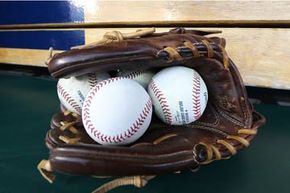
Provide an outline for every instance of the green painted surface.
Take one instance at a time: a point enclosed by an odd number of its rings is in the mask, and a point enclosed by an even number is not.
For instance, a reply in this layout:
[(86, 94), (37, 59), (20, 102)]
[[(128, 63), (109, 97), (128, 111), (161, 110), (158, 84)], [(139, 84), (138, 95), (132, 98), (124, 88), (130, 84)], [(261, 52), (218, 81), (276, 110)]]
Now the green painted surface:
[[(36, 78), (28, 76), (4, 75), (0, 75), (0, 118), (1, 122), (0, 163), (0, 193), (13, 193), (18, 192), (41, 193), (69, 193), (90, 192), (108, 180), (109, 179), (97, 179), (89, 177), (72, 176), (57, 174), (57, 179), (54, 184), (50, 184), (41, 177), (36, 168), (37, 163), (42, 159), (48, 157), (48, 152), (44, 144), (44, 137), (48, 127), (51, 115), (58, 110), (58, 105), (55, 87), (57, 83), (53, 80)], [(187, 171), (180, 174), (176, 174), (160, 176), (149, 182), (147, 186), (141, 190), (131, 187), (124, 187), (117, 189), (111, 192), (125, 192), (129, 193), (138, 192), (175, 193), (179, 192), (188, 193), (194, 192), (203, 193), (243, 193), (247, 192), (262, 193), (272, 192), (290, 193), (290, 108), (271, 105), (256, 105), (256, 109), (265, 115), (268, 120), (267, 125), (260, 129), (259, 134), (248, 149), (240, 152), (235, 156), (228, 160), (224, 160), (201, 167), (199, 171), (194, 173)]]

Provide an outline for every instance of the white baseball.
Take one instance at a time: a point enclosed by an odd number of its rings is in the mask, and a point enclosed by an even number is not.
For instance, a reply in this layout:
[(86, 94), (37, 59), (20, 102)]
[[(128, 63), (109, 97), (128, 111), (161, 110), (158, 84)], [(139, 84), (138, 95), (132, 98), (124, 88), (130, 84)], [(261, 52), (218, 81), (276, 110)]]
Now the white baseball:
[(84, 102), (82, 114), (82, 118), (85, 129), (89, 136), (97, 142), (104, 145), (122, 145), (131, 143), (135, 141), (143, 135), (149, 126), (152, 114), (152, 103), (150, 97), (143, 87), (136, 82), (132, 80), (120, 77), (111, 78), (98, 83), (93, 89), (91, 89)]
[(162, 70), (155, 75), (152, 79), (148, 87), (148, 92), (152, 99), (153, 104), (156, 115), (163, 121), (168, 124), (173, 125), (181, 125), (190, 123), (195, 121), (200, 118), (204, 111), (207, 104), (208, 99), (208, 95), (206, 86), (200, 75), (193, 69), (181, 66), (171, 67)]
[(152, 71), (148, 70), (146, 71), (121, 71), (116, 75), (119, 77), (123, 77), (131, 79), (136, 81), (142, 86), (143, 86), (146, 90), (150, 81), (154, 75), (155, 73)]
[(64, 78), (59, 79), (58, 83), (57, 84), (57, 93), (60, 101), (64, 108), (68, 110), (69, 111), (81, 114), (81, 112), (82, 106), (86, 96), (91, 88), (93, 87), (99, 82), (110, 77), (108, 73), (92, 73), (90, 74), (76, 77)]

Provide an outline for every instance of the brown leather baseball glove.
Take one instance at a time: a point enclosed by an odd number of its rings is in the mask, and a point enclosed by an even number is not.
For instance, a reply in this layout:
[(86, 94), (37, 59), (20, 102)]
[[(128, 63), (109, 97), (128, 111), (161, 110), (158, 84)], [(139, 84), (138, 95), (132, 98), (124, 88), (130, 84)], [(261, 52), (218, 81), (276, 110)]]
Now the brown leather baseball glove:
[(98, 176), (130, 176), (110, 183), (96, 191), (106, 191), (120, 185), (131, 184), (141, 186), (155, 175), (176, 172), (187, 169), (196, 170), (202, 164), (207, 164), (213, 161), (228, 158), (237, 153), (237, 151), (249, 146), (250, 141), (256, 136), (259, 127), (265, 123), (265, 118), (255, 111), (249, 102), (243, 82), (236, 67), (225, 51), (225, 42), (223, 38), (205, 36), (217, 32), (196, 31), (177, 28), (165, 33), (153, 33), (152, 28), (148, 31), (140, 31), (130, 34), (124, 34), (117, 32), (107, 33), (102, 40), (95, 44), (78, 47), (51, 57), (48, 62), (48, 67), (52, 76), (57, 78), (80, 75), (92, 72), (105, 71), (113, 72), (119, 69), (137, 70), (158, 69), (175, 65), (182, 65), (195, 69), (202, 77), (208, 87), (209, 100), (205, 112), (199, 120), (191, 124), (180, 126), (170, 126), (153, 117), (150, 127), (139, 140), (129, 146), (105, 146), (97, 144), (86, 133), (79, 115), (66, 111), (55, 114), (51, 121), (51, 127), (46, 136), (46, 144), (50, 151), (49, 159), (39, 163), (39, 170), (48, 180), (53, 181), (52, 171), (74, 174)]

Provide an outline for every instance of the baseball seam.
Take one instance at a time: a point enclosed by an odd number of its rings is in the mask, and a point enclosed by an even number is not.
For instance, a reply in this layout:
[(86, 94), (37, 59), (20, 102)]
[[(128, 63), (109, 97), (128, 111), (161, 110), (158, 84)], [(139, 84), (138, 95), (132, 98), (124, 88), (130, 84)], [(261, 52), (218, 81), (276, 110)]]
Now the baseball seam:
[(193, 88), (192, 92), (193, 102), (193, 115), (195, 120), (199, 119), (201, 115), (201, 110), (200, 93), (200, 79), (199, 75), (195, 72), (194, 71), (193, 82)]
[(172, 124), (172, 114), (171, 114), (169, 106), (165, 96), (162, 92), (157, 86), (153, 79), (152, 79), (149, 85), (149, 87), (153, 92), (159, 103), (162, 109), (165, 120), (166, 123), (171, 124)]
[(152, 108), (152, 102), (150, 98), (149, 99), (142, 110), (139, 115), (130, 127), (122, 133), (112, 136), (101, 133), (93, 124), (90, 115), (90, 109), (89, 111), (92, 101), (92, 100), (96, 93), (104, 86), (111, 83), (121, 79), (123, 79), (123, 77), (118, 77), (110, 79), (109, 79), (98, 83), (89, 94), (87, 98), (86, 102), (83, 108), (83, 117), (84, 123), (89, 131), (93, 134), (93, 136), (97, 138), (103, 142), (111, 143), (116, 142), (114, 143), (119, 143), (131, 137), (138, 131), (145, 121), (145, 120), (150, 113), (150, 112)]
[(64, 100), (69, 103), (69, 105), (73, 107), (77, 112), (81, 113), (81, 108), (77, 103), (65, 90), (60, 84), (57, 84), (58, 93), (60, 93)]
[(124, 77), (128, 78), (133, 79), (139, 76), (146, 71), (134, 71), (136, 72), (132, 72), (124, 76)]
[(88, 79), (89, 87), (92, 88), (97, 84), (97, 78), (95, 73), (92, 73), (88, 75)]

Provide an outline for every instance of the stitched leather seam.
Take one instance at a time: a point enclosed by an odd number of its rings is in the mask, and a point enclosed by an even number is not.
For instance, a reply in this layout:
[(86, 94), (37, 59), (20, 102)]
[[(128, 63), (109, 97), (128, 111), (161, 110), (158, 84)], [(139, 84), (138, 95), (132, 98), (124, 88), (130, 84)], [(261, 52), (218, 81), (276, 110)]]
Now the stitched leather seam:
[(228, 134), (220, 130), (212, 128), (212, 126), (211, 128), (209, 124), (209, 126), (198, 125), (194, 125), (194, 128), (199, 128), (197, 129), (205, 130), (216, 133), (220, 134), (224, 136), (228, 136)]
[(160, 105), (162, 109), (163, 113), (166, 123), (171, 124), (172, 122), (172, 115), (170, 111), (170, 109), (164, 94), (162, 92), (157, 86), (155, 82), (153, 81), (155, 80), (151, 80), (150, 84), (149, 85), (149, 86), (152, 90)]
[(201, 111), (200, 94), (200, 79), (199, 75), (195, 72), (194, 71), (193, 82), (192, 96), (193, 98), (193, 115), (195, 120), (199, 119), (201, 115)]
[(76, 111), (80, 113), (81, 112), (81, 108), (77, 103), (65, 90), (60, 84), (57, 84), (57, 88), (60, 94), (64, 99), (65, 101), (69, 103), (69, 105), (73, 107)]
[(100, 141), (110, 143), (114, 143), (112, 142), (118, 143), (122, 142), (127, 139), (133, 136), (140, 128), (143, 124), (150, 113), (152, 109), (152, 103), (151, 99), (149, 99), (142, 110), (139, 115), (133, 123), (130, 128), (129, 128), (125, 131), (122, 133), (113, 136), (105, 135), (106, 134), (100, 132), (93, 124), (90, 115), (90, 109), (89, 111), (92, 102), (93, 96), (104, 86), (111, 83), (121, 79), (124, 79), (124, 77), (118, 77), (106, 80), (100, 82), (95, 86), (93, 91), (88, 94), (90, 94), (88, 97), (83, 109), (83, 115), (84, 123), (90, 132), (91, 133), (92, 133), (94, 137), (98, 138)]
[(225, 118), (228, 119), (235, 124), (239, 126), (244, 127), (244, 124), (233, 118), (228, 115), (224, 112), (219, 109), (217, 108), (219, 107), (216, 108), (219, 114)]

